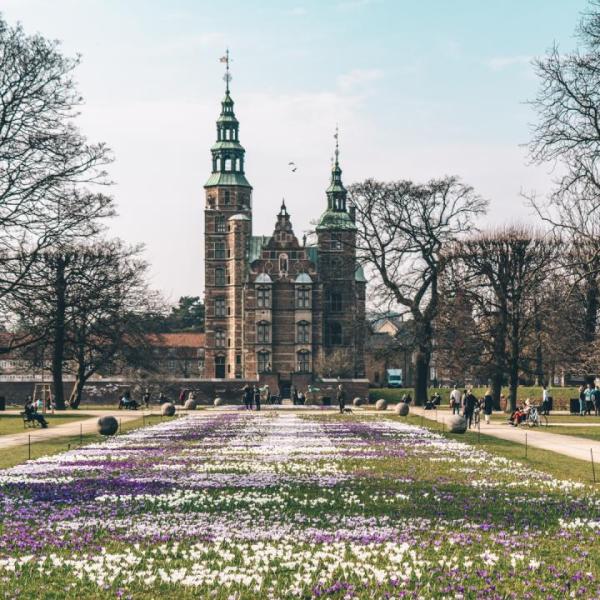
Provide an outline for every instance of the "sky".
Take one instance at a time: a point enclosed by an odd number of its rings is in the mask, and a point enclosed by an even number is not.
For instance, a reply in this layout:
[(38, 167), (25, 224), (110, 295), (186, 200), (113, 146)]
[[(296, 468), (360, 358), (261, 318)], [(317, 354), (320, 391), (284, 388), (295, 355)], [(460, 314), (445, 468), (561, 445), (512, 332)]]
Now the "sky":
[[(281, 200), (285, 198), (298, 238), (325, 209), (335, 127), (339, 125), (340, 157), (345, 184), (367, 179), (424, 181), (446, 175), (457, 175), (491, 202), (482, 226), (535, 221), (521, 194), (525, 192), (548, 193), (553, 181), (552, 165), (529, 165), (526, 146), (535, 115), (527, 101), (535, 97), (538, 85), (530, 60), (545, 53), (555, 41), (564, 52), (575, 47), (574, 29), (588, 3), (584, 0), (419, 0), (226, 0), (0, 0), (0, 12), (9, 23), (21, 22), (26, 31), (62, 41), (64, 54), (83, 56), (75, 77), (85, 101), (78, 125), (92, 142), (105, 141), (116, 155), (110, 170), (119, 215), (109, 222), (109, 234), (146, 246), (145, 256), (151, 265), (151, 284), (174, 303), (180, 295), (203, 296), (203, 186), (210, 173), (210, 148), (216, 138), (216, 123), (224, 90), (222, 56), (228, 47), (231, 54), (231, 91), (240, 125), (240, 141), (246, 149), (246, 176), (253, 187), (254, 235), (270, 235)], [(292, 160), (298, 167), (293, 173), (288, 164)]]

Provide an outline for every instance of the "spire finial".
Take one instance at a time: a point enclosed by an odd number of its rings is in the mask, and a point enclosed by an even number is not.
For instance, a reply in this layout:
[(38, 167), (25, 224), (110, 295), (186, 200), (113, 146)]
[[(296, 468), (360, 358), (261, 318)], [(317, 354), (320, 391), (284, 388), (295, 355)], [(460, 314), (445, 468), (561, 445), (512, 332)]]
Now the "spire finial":
[(338, 166), (339, 162), (339, 131), (338, 124), (336, 124), (335, 132), (334, 136), (335, 142), (335, 166)]
[(280, 215), (286, 215), (287, 213), (287, 211), (284, 198), (282, 198), (282, 202), (280, 211)]
[(220, 62), (226, 64), (226, 71), (223, 79), (226, 83), (226, 94), (229, 94), (229, 83), (232, 77), (230, 73), (229, 68), (231, 60), (229, 56), (229, 50), (227, 47), (225, 55), (220, 58)]

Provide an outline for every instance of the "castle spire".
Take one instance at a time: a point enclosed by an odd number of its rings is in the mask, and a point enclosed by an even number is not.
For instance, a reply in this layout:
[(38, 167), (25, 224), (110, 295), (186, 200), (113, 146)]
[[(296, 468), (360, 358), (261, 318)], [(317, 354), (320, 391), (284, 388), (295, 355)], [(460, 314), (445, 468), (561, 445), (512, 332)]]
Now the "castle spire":
[(226, 65), (226, 70), (223, 78), (226, 84), (225, 95), (221, 103), (221, 112), (217, 122), (217, 142), (211, 147), (212, 159), (212, 174), (204, 187), (228, 185), (251, 187), (246, 178), (244, 171), (245, 151), (239, 142), (239, 123), (235, 116), (234, 109), (234, 103), (230, 95), (230, 82), (232, 78), (230, 72), (231, 57), (227, 48), (225, 55), (218, 60)]
[(336, 126), (334, 137), (335, 141), (335, 148), (334, 159), (332, 167), (331, 180), (330, 184), (326, 191), (328, 199), (328, 210), (343, 212), (346, 211), (346, 198), (347, 192), (342, 182), (342, 178), (341, 177), (342, 171), (339, 165), (339, 130), (337, 124)]

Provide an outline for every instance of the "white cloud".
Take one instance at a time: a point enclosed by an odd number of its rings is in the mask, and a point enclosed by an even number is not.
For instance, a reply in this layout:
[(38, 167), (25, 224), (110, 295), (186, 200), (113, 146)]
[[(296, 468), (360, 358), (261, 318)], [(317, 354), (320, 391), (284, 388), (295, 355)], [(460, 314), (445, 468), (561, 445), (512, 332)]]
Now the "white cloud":
[(382, 78), (384, 73), (381, 69), (374, 68), (372, 69), (354, 69), (345, 74), (338, 76), (337, 83), (339, 87), (342, 91), (347, 92), (366, 85), (378, 80)]
[(529, 65), (533, 57), (524, 55), (515, 55), (517, 56), (494, 57), (486, 61), (485, 64), (494, 71), (498, 71), (515, 66)]

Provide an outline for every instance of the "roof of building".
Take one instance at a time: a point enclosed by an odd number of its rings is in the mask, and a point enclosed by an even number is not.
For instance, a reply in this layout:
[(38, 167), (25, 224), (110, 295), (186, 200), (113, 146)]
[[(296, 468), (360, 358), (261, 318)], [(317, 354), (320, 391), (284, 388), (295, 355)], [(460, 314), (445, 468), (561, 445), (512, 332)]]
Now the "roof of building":
[(339, 211), (328, 209), (321, 215), (316, 229), (317, 231), (324, 230), (355, 230), (357, 229), (349, 214), (345, 211)]
[(357, 265), (355, 272), (355, 281), (358, 282), (366, 283), (367, 281), (366, 277), (365, 276), (363, 268), (361, 265)]
[(271, 236), (252, 236), (250, 240), (249, 255), (249, 261), (252, 262), (260, 258), (263, 247), (268, 244), (271, 239)]
[(148, 339), (153, 346), (162, 347), (167, 347), (180, 348), (184, 347), (193, 348), (200, 348), (205, 346), (205, 334), (197, 332), (182, 332), (180, 333), (167, 333), (149, 334)]
[(251, 186), (243, 173), (229, 172), (216, 172), (211, 174), (204, 186), (206, 188), (216, 186), (238, 186), (251, 188)]
[(268, 284), (272, 283), (272, 279), (271, 278), (267, 273), (260, 273), (257, 277), (255, 281), (255, 283), (264, 283), (262, 284), (268, 283)]
[(311, 284), (312, 280), (310, 276), (306, 273), (299, 273), (295, 280), (295, 283), (302, 284)]

